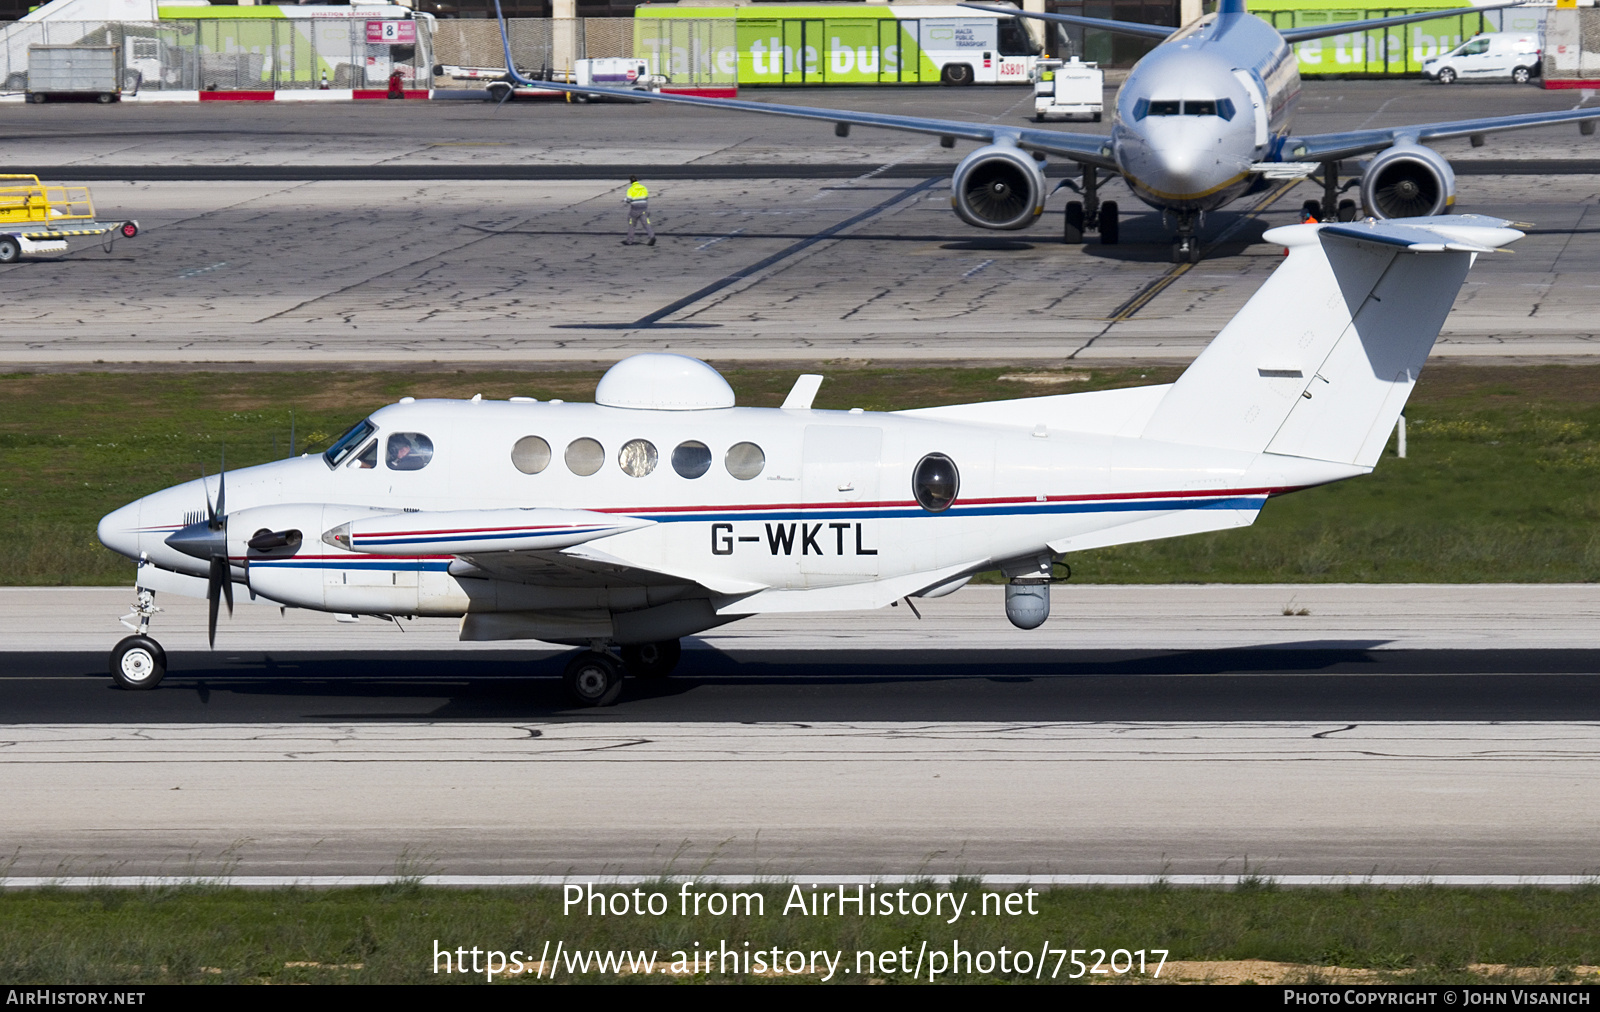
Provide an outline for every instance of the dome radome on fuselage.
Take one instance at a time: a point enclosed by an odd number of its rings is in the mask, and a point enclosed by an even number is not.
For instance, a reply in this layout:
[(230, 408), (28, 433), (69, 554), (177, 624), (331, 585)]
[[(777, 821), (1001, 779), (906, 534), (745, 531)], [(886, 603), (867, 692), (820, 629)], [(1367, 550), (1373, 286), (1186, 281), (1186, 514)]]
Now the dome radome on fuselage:
[(620, 408), (677, 411), (721, 409), (735, 407), (735, 395), (727, 381), (707, 363), (691, 357), (667, 353), (642, 353), (623, 359), (606, 372), (596, 388), (595, 403), (604, 406)]

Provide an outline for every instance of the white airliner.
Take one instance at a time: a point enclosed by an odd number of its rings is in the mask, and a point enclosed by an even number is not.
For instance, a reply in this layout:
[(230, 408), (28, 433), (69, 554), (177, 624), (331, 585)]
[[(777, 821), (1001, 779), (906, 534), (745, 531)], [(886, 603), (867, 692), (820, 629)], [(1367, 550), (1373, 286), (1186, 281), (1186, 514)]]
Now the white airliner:
[[(1099, 201), (1099, 185), (1118, 174), (1141, 201), (1162, 212), (1175, 226), (1174, 263), (1200, 259), (1199, 227), (1205, 214), (1278, 181), (1305, 177), (1320, 167), (1324, 198), (1304, 204), (1307, 218), (1351, 220), (1358, 216), (1354, 200), (1340, 200), (1339, 161), (1377, 151), (1356, 182), (1365, 215), (1380, 218), (1446, 214), (1455, 201), (1455, 177), (1448, 161), (1423, 142), (1543, 126), (1575, 121), (1585, 135), (1593, 134), (1600, 107), (1319, 134), (1293, 135), (1292, 122), (1301, 87), (1292, 43), (1456, 14), (1496, 10), (1516, 4), (1464, 8), (1282, 30), (1247, 12), (1244, 0), (1222, 0), (1221, 9), (1181, 29), (1060, 14), (1040, 14), (978, 4), (962, 4), (986, 12), (1049, 20), (1161, 40), (1131, 71), (1118, 93), (1110, 136), (765, 103), (536, 82), (538, 87), (829, 121), (843, 137), (856, 124), (936, 135), (947, 148), (960, 139), (982, 143), (959, 163), (951, 179), (952, 208), (964, 222), (984, 229), (1021, 229), (1036, 222), (1050, 193), (1044, 171), (1047, 156), (1060, 156), (1082, 165), (1082, 184), (1068, 183), (1084, 200), (1068, 202), (1064, 218), (1064, 240), (1081, 243), (1085, 230), (1098, 230), (1102, 243), (1119, 241), (1119, 210), (1115, 201)], [(504, 51), (512, 79), (531, 85), (515, 69), (507, 36)]]
[(110, 673), (125, 688), (153, 688), (166, 670), (163, 650), (147, 635), (157, 590), (210, 598), (213, 643), (219, 602), (241, 582), (257, 600), (339, 614), (460, 617), (462, 640), (536, 639), (585, 647), (566, 668), (567, 691), (577, 704), (604, 705), (618, 698), (623, 674), (663, 675), (677, 662), (680, 638), (753, 614), (875, 609), (904, 598), (950, 594), (979, 571), (1002, 571), (1007, 616), (1025, 630), (1047, 619), (1053, 562), (1084, 549), (1250, 525), (1269, 497), (1366, 473), (1375, 466), (1473, 259), (1523, 235), (1502, 220), (1465, 215), (1288, 226), (1265, 233), (1289, 255), (1175, 384), (879, 413), (812, 409), (821, 376), (801, 376), (781, 408), (738, 408), (729, 385), (704, 362), (670, 354), (640, 354), (615, 364), (599, 383), (594, 403), (403, 399), (356, 423), (324, 452), (227, 472), (215, 481), (195, 480), (145, 497), (102, 518), (98, 536), (107, 547), (138, 561), (135, 632), (112, 651)]

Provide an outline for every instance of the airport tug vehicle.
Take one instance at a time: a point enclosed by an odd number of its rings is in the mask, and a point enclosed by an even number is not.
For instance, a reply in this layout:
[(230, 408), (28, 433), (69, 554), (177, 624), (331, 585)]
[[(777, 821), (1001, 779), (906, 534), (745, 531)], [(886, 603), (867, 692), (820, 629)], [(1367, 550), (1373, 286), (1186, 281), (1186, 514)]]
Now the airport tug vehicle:
[(1066, 60), (1041, 60), (1036, 63), (1033, 75), (1035, 93), (1034, 120), (1040, 123), (1054, 118), (1079, 119), (1101, 122), (1103, 114), (1104, 73), (1093, 63), (1082, 63), (1076, 56)]
[(1006, 616), (1023, 630), (1048, 619), (1053, 565), (1073, 551), (1250, 525), (1270, 497), (1372, 471), (1474, 259), (1523, 235), (1502, 219), (1465, 215), (1282, 226), (1266, 233), (1288, 256), (1176, 383), (890, 412), (814, 410), (821, 376), (801, 375), (780, 408), (738, 407), (730, 386), (705, 362), (672, 354), (639, 354), (615, 364), (598, 383), (594, 403), (403, 399), (357, 422), (324, 452), (231, 471), (161, 490), (104, 516), (100, 541), (137, 562), (133, 632), (111, 651), (110, 674), (125, 689), (153, 689), (165, 673), (165, 654), (148, 632), (156, 591), (208, 598), (213, 645), (220, 600), (232, 607), (236, 583), (255, 600), (346, 615), (459, 617), (461, 640), (534, 639), (582, 647), (565, 670), (567, 692), (577, 705), (606, 705), (618, 699), (625, 675), (664, 677), (678, 662), (681, 638), (754, 614), (872, 609), (956, 591), (980, 571), (1004, 574)]
[(88, 187), (47, 185), (34, 175), (0, 175), (0, 264), (15, 262), (25, 255), (55, 254), (67, 251), (70, 238), (98, 238), (108, 253), (116, 238), (134, 238), (139, 232), (138, 222), (133, 220), (110, 223), (98, 221)]

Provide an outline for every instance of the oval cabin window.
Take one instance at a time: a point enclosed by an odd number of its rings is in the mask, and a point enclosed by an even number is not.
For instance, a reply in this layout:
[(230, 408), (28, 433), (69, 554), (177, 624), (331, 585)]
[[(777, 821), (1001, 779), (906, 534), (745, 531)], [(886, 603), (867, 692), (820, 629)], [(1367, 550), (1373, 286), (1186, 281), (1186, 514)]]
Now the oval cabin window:
[(515, 467), (524, 474), (536, 474), (541, 472), (549, 465), (552, 455), (550, 445), (546, 440), (538, 436), (531, 435), (520, 438), (512, 449), (511, 458)]
[(738, 480), (750, 480), (759, 475), (764, 468), (765, 460), (764, 451), (753, 442), (739, 442), (728, 450), (725, 461), (728, 472)]
[(685, 441), (675, 448), (672, 455), (672, 466), (677, 474), (688, 479), (694, 479), (703, 476), (710, 468), (712, 461), (712, 453), (705, 444), (697, 441)]
[(424, 434), (397, 432), (388, 436), (385, 459), (388, 469), (403, 471), (413, 471), (425, 468), (430, 462), (434, 452), (432, 440)]
[(641, 439), (635, 439), (624, 444), (619, 453), (618, 462), (623, 472), (633, 477), (643, 477), (653, 472), (658, 462), (658, 451), (651, 442)]
[(916, 466), (913, 476), (913, 493), (919, 504), (928, 512), (940, 512), (950, 506), (959, 493), (959, 473), (953, 461), (946, 455), (936, 453), (925, 456)]
[(571, 442), (565, 451), (565, 461), (569, 469), (575, 474), (581, 476), (589, 476), (597, 472), (603, 464), (605, 457), (604, 449), (598, 441), (588, 437), (582, 437)]

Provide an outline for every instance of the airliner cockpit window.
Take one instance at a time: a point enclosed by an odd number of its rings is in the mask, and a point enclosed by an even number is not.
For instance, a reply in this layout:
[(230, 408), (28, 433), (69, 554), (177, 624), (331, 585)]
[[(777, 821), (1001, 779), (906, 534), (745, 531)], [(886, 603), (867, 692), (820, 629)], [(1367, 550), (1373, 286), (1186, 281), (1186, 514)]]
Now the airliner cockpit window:
[(387, 467), (392, 470), (409, 471), (419, 470), (427, 466), (433, 456), (434, 448), (431, 439), (424, 434), (398, 432), (390, 435), (387, 440), (386, 459)]
[(342, 435), (324, 452), (323, 457), (330, 468), (338, 467), (377, 427), (368, 420), (363, 420), (352, 427)]
[(348, 467), (362, 469), (371, 469), (376, 467), (378, 440), (373, 440), (352, 460)]
[(1152, 116), (1175, 116), (1181, 114), (1181, 100), (1150, 100), (1148, 113)]
[(1217, 103), (1213, 100), (1186, 100), (1184, 104), (1184, 114), (1194, 116), (1212, 116), (1217, 115)]

